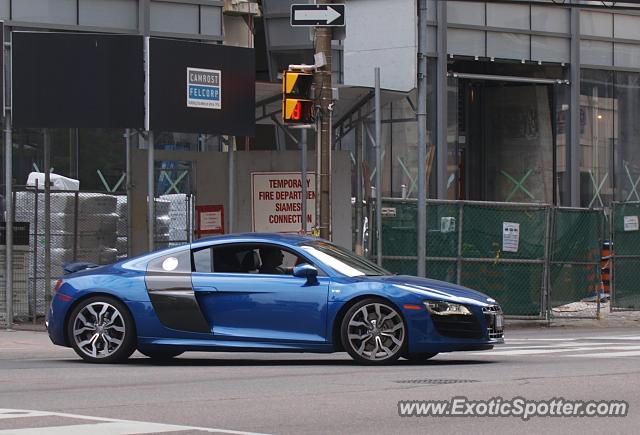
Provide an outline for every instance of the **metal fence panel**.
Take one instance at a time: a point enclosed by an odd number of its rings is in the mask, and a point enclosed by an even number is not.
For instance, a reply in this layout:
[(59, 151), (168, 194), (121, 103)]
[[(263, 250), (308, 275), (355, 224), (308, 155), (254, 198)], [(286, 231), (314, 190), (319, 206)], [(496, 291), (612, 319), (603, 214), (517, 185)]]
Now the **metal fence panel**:
[[(541, 317), (545, 313), (542, 307), (542, 294), (544, 287), (544, 268), (549, 208), (544, 205), (529, 205), (428, 200), (427, 204), (426, 277), (469, 286), (487, 293), (501, 302), (507, 315)], [(417, 202), (412, 200), (383, 199), (382, 227), (383, 266), (394, 272), (414, 275), (417, 271)], [(515, 231), (517, 235), (505, 235), (505, 229)]]
[(549, 286), (550, 314), (554, 317), (583, 317), (594, 318), (599, 316), (601, 296), (600, 294), (601, 284), (600, 265), (604, 226), (604, 215), (602, 210), (592, 210), (565, 208), (555, 208), (554, 213), (550, 263)]
[(614, 277), (615, 283), (613, 289), (611, 306), (612, 310), (640, 310), (640, 256), (633, 258), (615, 258), (614, 265)]
[(430, 202), (427, 206), (427, 257), (447, 257), (457, 259), (458, 255), (459, 234), (460, 220), (460, 204), (449, 202), (444, 203), (436, 202)]
[(640, 310), (640, 232), (638, 226), (638, 222), (640, 214), (640, 203), (615, 203), (613, 207), (612, 220), (612, 248), (613, 254), (611, 264), (611, 310)]
[(417, 253), (416, 240), (417, 218), (417, 202), (390, 202), (384, 201), (382, 211), (382, 234), (383, 256), (407, 256), (416, 257)]
[[(518, 259), (537, 260), (543, 261), (545, 254), (546, 223), (548, 210), (548, 206), (511, 206), (496, 203), (488, 205), (465, 204), (464, 209), (463, 236), (463, 249), (462, 254), (464, 258), (493, 258), (497, 261)], [(508, 232), (514, 233), (509, 236)]]
[(487, 204), (465, 203), (463, 207), (462, 242), (461, 254), (463, 258), (461, 284), (480, 290), (500, 302), (506, 315), (540, 318), (544, 316), (543, 302), (546, 245), (549, 207), (545, 205), (516, 205), (495, 203)]
[[(463, 285), (480, 290), (499, 301), (506, 315), (539, 319), (550, 315), (594, 318), (599, 314), (600, 252), (603, 238), (604, 216), (601, 210), (556, 208), (542, 204), (489, 203), (482, 202), (428, 200), (427, 204), (426, 277)], [(384, 199), (382, 214), (382, 257), (384, 266), (394, 272), (413, 275), (417, 272), (417, 200)]]
[(523, 316), (539, 318), (543, 312), (541, 292), (543, 285), (543, 264), (507, 263), (500, 262), (494, 263), (479, 263), (475, 262), (469, 263), (465, 262), (462, 271), (462, 285), (481, 291), (487, 294), (499, 302), (505, 314), (513, 316)]

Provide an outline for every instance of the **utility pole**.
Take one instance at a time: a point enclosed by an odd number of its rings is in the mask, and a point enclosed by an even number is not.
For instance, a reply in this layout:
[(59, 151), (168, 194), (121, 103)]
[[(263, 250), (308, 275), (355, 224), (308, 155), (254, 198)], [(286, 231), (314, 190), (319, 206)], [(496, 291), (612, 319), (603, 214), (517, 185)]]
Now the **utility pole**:
[[(320, 238), (331, 240), (331, 184), (330, 176), (331, 138), (332, 130), (330, 113), (332, 101), (332, 62), (331, 55), (332, 27), (320, 26), (315, 29), (315, 54), (324, 56), (324, 65), (316, 68), (315, 76), (316, 96), (320, 103), (318, 133), (320, 134), (319, 149), (315, 152), (320, 153), (319, 164), (317, 172), (320, 181), (319, 210), (319, 222)], [(317, 0), (316, 4), (330, 4), (333, 0)]]
[(418, 232), (417, 248), (418, 260), (417, 273), (419, 277), (426, 277), (426, 232), (427, 222), (426, 209), (427, 205), (426, 200), (427, 195), (426, 184), (426, 157), (427, 141), (426, 137), (427, 127), (427, 107), (426, 109), (427, 90), (427, 0), (419, 0), (418, 27), (419, 42), (418, 51), (418, 109), (417, 113), (418, 131)]

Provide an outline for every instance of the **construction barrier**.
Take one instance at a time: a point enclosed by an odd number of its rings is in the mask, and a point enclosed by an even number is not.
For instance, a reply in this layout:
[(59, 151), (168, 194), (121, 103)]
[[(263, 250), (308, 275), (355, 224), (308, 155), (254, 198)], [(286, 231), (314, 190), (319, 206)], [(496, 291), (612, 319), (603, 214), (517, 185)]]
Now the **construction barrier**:
[(611, 241), (613, 248), (613, 254), (611, 260), (611, 310), (640, 310), (640, 227), (639, 223), (640, 209), (640, 203), (615, 203), (612, 210), (611, 227)]
[[(482, 291), (500, 302), (505, 314), (516, 317), (538, 319), (570, 315), (576, 317), (598, 317), (599, 305), (596, 296), (600, 287), (599, 248), (603, 241), (604, 215), (601, 210), (558, 208), (543, 204), (496, 203), (465, 201), (427, 201), (426, 277), (459, 284)], [(392, 272), (413, 275), (417, 274), (417, 200), (384, 199), (382, 210), (382, 265)], [(371, 258), (376, 258), (375, 243), (371, 243)]]

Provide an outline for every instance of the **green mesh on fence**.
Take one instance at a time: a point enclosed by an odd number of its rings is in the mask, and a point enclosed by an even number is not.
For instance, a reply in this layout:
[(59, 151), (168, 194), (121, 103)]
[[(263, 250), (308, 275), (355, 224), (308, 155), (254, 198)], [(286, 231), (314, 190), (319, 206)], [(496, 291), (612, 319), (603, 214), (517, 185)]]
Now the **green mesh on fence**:
[(382, 266), (386, 269), (399, 275), (408, 275), (417, 276), (417, 260), (401, 260), (387, 259), (383, 259)]
[(625, 231), (625, 218), (630, 219), (640, 216), (640, 203), (623, 203), (623, 204), (614, 204), (613, 220), (614, 244), (613, 248), (615, 255), (636, 255), (640, 256), (640, 231)]
[(640, 258), (615, 258), (613, 265), (615, 285), (613, 296), (613, 304), (615, 308), (640, 310)]
[(427, 207), (427, 250), (426, 257), (451, 257), (455, 259), (458, 255), (459, 213), (459, 204), (445, 203), (429, 203)]
[(550, 302), (551, 308), (556, 308), (568, 304), (580, 301), (586, 298), (593, 297), (596, 293), (600, 285), (599, 264), (552, 264), (550, 267), (550, 282), (552, 291), (550, 293)]
[(635, 224), (640, 216), (640, 203), (616, 203), (613, 208), (612, 229), (613, 244), (612, 249), (614, 257), (612, 265), (612, 285), (613, 289), (612, 302), (612, 309), (640, 309), (640, 232), (634, 228)]
[(417, 245), (416, 241), (417, 227), (417, 203), (413, 202), (402, 203), (398, 202), (393, 202), (389, 203), (383, 203), (383, 211), (386, 209), (393, 209), (395, 215), (382, 215), (382, 243), (384, 256), (417, 256)]
[[(456, 262), (438, 261), (427, 261), (426, 268), (426, 277), (429, 278), (454, 283), (456, 283), (457, 279), (457, 266)], [(417, 261), (408, 260), (383, 259), (383, 267), (388, 270), (398, 274), (399, 275), (408, 275), (417, 276)]]
[(501, 305), (505, 315), (537, 316), (541, 315), (541, 294), (543, 270), (543, 264), (485, 263), (474, 263), (464, 262), (462, 268), (462, 285), (478, 290), (494, 298)]
[(554, 220), (551, 256), (551, 261), (558, 262), (595, 262), (600, 260), (601, 250), (603, 223), (603, 215), (602, 211), (590, 210), (556, 209), (554, 215)]
[(457, 262), (453, 261), (427, 261), (426, 268), (426, 277), (452, 283), (457, 283)]
[[(507, 207), (499, 205), (488, 205), (466, 204), (464, 208), (463, 223), (463, 245), (462, 256), (467, 258), (526, 259), (543, 259), (544, 255), (546, 222), (548, 209), (544, 207), (536, 208), (523, 208)], [(503, 242), (503, 228), (505, 223), (519, 224), (519, 240), (517, 252), (505, 252)]]

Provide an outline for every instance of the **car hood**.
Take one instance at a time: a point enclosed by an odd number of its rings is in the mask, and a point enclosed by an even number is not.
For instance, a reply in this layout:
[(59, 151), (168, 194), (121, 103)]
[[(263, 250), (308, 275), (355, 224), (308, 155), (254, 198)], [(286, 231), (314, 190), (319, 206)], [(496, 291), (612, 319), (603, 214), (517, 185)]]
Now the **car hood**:
[(415, 277), (406, 275), (395, 275), (391, 276), (367, 276), (365, 280), (393, 285), (396, 287), (410, 292), (422, 295), (430, 299), (437, 299), (450, 300), (465, 303), (473, 302), (484, 304), (494, 304), (497, 302), (485, 294), (459, 285), (432, 279)]

